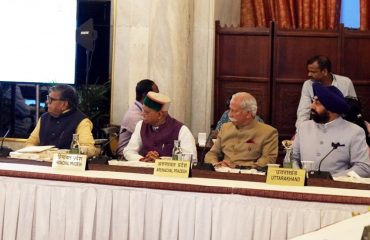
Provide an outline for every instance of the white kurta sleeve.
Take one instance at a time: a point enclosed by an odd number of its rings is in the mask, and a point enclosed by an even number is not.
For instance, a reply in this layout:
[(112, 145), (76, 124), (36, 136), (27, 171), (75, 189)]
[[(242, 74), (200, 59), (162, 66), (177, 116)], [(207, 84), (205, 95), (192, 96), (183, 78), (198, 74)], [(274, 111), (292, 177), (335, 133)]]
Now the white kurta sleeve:
[(297, 130), (302, 122), (310, 119), (310, 109), (311, 99), (313, 94), (312, 85), (312, 81), (310, 80), (306, 80), (308, 81), (305, 81), (302, 88), (301, 97), (299, 103), (299, 105), (297, 111), (297, 120), (295, 125), (296, 127)]
[(124, 148), (123, 153), (125, 159), (129, 161), (139, 161), (143, 156), (140, 155), (139, 152), (142, 147), (142, 140), (140, 134), (142, 124), (142, 120), (136, 124), (136, 125), (135, 129), (127, 146)]
[(348, 96), (356, 97), (357, 99), (357, 97), (354, 87), (353, 83), (350, 79), (348, 89)]
[(193, 162), (196, 162), (197, 160), (197, 151), (196, 147), (195, 140), (190, 130), (184, 125), (183, 125), (180, 130), (178, 139), (181, 141), (181, 147), (184, 153), (192, 153), (193, 157)]

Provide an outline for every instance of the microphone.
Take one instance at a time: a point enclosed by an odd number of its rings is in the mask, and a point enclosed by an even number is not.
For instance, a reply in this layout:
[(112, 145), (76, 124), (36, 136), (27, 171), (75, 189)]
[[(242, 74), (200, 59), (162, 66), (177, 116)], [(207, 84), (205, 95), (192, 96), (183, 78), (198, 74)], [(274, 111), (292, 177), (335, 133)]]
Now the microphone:
[[(108, 161), (112, 159), (112, 157), (107, 155), (107, 151), (106, 148), (109, 143), (113, 140), (113, 137), (109, 139), (106, 139), (106, 143), (105, 141), (100, 147), (101, 151), (99, 155), (97, 156), (90, 157), (87, 162), (89, 164), (108, 164)], [(118, 136), (115, 132), (114, 136)], [(87, 168), (88, 169), (89, 169), (88, 165)]]
[(5, 139), (9, 133), (10, 131), (10, 130), (9, 128), (3, 137), (1, 142), (0, 151), (0, 157), (5, 157), (9, 156), (9, 153), (13, 151), (12, 149), (5, 147), (3, 147), (3, 142), (4, 144)]
[(201, 154), (200, 155), (200, 159), (198, 159), (198, 162), (193, 163), (192, 168), (192, 169), (205, 170), (209, 171), (213, 171), (215, 170), (213, 165), (210, 163), (205, 163), (204, 160), (205, 155), (207, 146), (208, 146), (212, 139), (213, 134), (214, 136), (215, 129), (211, 128), (210, 134), (208, 136), (205, 145), (202, 150)]
[(311, 178), (317, 178), (328, 179), (333, 180), (331, 173), (326, 171), (321, 171), (321, 165), (324, 160), (336, 149), (339, 147), (342, 147), (346, 145), (338, 142), (336, 143), (332, 142), (331, 147), (332, 145), (332, 149), (321, 159), (319, 163), (318, 169), (317, 171), (313, 170), (312, 170), (308, 172), (308, 176)]

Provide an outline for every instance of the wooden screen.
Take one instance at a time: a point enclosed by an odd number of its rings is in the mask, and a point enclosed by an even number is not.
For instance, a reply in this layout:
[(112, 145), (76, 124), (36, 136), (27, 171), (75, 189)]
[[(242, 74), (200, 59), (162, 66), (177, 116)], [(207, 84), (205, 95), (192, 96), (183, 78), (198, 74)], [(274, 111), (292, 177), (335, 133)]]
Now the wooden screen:
[(216, 24), (217, 31), (216, 40), (216, 62), (215, 75), (214, 122), (215, 124), (226, 109), (225, 102), (229, 96), (236, 92), (245, 91), (250, 93), (255, 96), (258, 104), (258, 115), (266, 121), (270, 121), (270, 102), (271, 94), (270, 90), (271, 82), (271, 33), (270, 29), (262, 28), (239, 28), (235, 30), (235, 28), (221, 28), (218, 21)]
[(308, 79), (307, 74), (306, 61), (314, 55), (323, 55), (327, 56), (331, 59), (333, 67), (332, 71), (336, 72), (339, 68), (339, 58), (340, 40), (338, 32), (318, 31), (284, 31), (276, 30), (274, 37), (274, 45), (273, 68), (274, 72), (273, 79), (273, 102), (271, 106), (272, 110), (272, 125), (279, 130), (279, 135), (286, 138), (295, 134), (295, 130), (296, 114), (301, 94), (301, 89), (304, 81)]

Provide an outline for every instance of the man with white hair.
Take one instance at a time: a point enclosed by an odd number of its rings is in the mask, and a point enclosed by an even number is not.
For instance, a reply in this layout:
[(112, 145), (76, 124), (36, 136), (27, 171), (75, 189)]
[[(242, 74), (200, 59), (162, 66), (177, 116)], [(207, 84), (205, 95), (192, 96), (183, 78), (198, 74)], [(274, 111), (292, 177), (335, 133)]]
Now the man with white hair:
[(197, 152), (194, 137), (188, 128), (183, 124), (170, 116), (168, 112), (170, 101), (168, 96), (150, 91), (145, 98), (143, 104), (143, 120), (138, 122), (127, 146), (123, 151), (124, 158), (129, 161), (138, 161), (153, 162), (158, 158), (164, 156), (172, 156), (172, 150), (174, 146), (174, 140), (180, 140), (182, 149), (184, 153), (192, 153), (193, 158), (196, 162)]
[(255, 119), (257, 108), (256, 100), (251, 94), (244, 92), (240, 92), (233, 95), (230, 104), (229, 117), (231, 121), (222, 125), (216, 141), (212, 148), (205, 156), (205, 162), (214, 164), (216, 166), (224, 166), (234, 168), (241, 166), (258, 167), (263, 167), (270, 163), (275, 163), (278, 155), (278, 133), (276, 129), (266, 124), (258, 122)]

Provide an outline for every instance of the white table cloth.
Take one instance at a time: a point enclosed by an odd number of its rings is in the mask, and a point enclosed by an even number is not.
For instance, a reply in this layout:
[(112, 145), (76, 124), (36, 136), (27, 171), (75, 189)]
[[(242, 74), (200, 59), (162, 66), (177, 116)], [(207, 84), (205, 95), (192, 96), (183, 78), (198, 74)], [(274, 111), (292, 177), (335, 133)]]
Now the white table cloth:
[[(225, 239), (287, 239), (317, 230), (325, 226), (350, 218), (353, 212), (365, 213), (368, 207), (363, 205), (340, 204), (286, 200), (229, 194), (222, 194), (160, 190), (96, 184), (9, 177), (0, 177), (0, 233), (1, 239), (109, 239), (197, 239), (201, 240), (210, 239), (220, 240)], [(67, 174), (99, 178), (106, 177), (128, 179), (143, 181), (157, 181), (162, 184), (172, 180), (149, 175), (92, 171), (83, 173), (71, 172)], [(191, 184), (235, 186), (250, 186), (278, 189), (279, 186), (270, 186), (263, 183), (255, 183), (225, 180), (201, 179), (172, 179), (173, 182)], [(0, 169), (45, 172), (55, 174), (66, 174), (67, 172), (55, 172), (47, 167), (17, 165), (0, 163)], [(292, 191), (323, 191), (327, 188), (288, 188)], [(368, 191), (352, 190), (353, 194), (359, 196), (368, 196)], [(342, 189), (343, 193), (349, 195), (350, 191)]]

